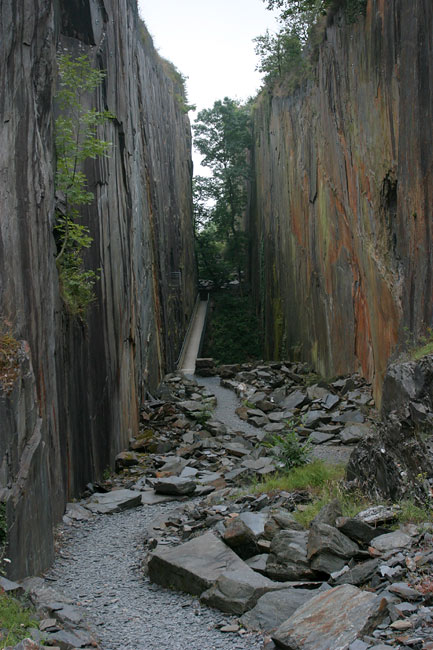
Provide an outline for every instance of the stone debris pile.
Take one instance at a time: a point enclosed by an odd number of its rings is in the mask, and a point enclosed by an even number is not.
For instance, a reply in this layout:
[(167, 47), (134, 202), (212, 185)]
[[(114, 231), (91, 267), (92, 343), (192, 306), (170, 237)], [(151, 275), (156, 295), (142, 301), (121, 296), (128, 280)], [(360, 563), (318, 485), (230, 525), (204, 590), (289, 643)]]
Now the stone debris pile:
[[(431, 519), (421, 526), (395, 526), (399, 506), (375, 506), (347, 518), (338, 499), (326, 504), (308, 527), (301, 525), (295, 513), (312, 499), (307, 490), (255, 493), (246, 487), (284, 467), (278, 452), (278, 437), (295, 432), (300, 442), (308, 442), (316, 456), (333, 460), (349, 457), (355, 443), (365, 450), (381, 427), (368, 384), (355, 375), (324, 383), (303, 364), (261, 363), (219, 367), (221, 385), (239, 396), (239, 428), (214, 418), (215, 397), (208, 389), (181, 375), (167, 374), (155, 397), (142, 404), (140, 433), (130, 440), (129, 449), (116, 456), (116, 473), (102, 484), (88, 485), (88, 494), (80, 503), (68, 504), (64, 518), (65, 525), (75, 525), (100, 516), (171, 501), (180, 503), (162, 518), (156, 519), (141, 533), (145, 551), (143, 567), (153, 583), (195, 595), (202, 604), (239, 618), (219, 627), (226, 633), (261, 632), (267, 650), (274, 648), (322, 650), (380, 650), (391, 647), (402, 650), (433, 650), (433, 526)], [(58, 607), (45, 606), (47, 620), (56, 619), (63, 610), (78, 628), (72, 630), (64, 623), (45, 626), (51, 640), (64, 650), (91, 646), (77, 616), (66, 603)], [(26, 585), (40, 602), (48, 599), (39, 582)], [(201, 366), (205, 374), (214, 374), (208, 360)]]

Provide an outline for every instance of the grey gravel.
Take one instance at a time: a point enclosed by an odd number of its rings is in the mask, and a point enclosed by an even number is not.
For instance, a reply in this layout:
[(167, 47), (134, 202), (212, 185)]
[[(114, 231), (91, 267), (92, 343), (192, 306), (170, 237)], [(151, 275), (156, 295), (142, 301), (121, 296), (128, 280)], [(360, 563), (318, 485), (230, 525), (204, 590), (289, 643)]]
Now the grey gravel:
[(143, 573), (142, 562), (145, 554), (143, 546), (144, 530), (155, 520), (177, 508), (180, 504), (174, 503), (146, 506), (111, 515), (96, 515), (93, 521), (76, 524), (63, 528), (64, 540), (61, 551), (47, 577), (54, 581), (55, 588), (72, 599), (80, 607), (91, 630), (100, 641), (102, 650), (257, 650), (262, 647), (261, 638), (256, 635), (223, 634), (214, 626), (235, 620), (219, 612), (204, 607), (192, 596), (167, 590), (151, 583)]
[[(235, 411), (241, 404), (241, 402), (232, 390), (225, 388), (220, 385), (220, 379), (217, 375), (216, 377), (194, 377), (200, 385), (205, 386), (208, 390), (214, 394), (217, 399), (217, 406), (213, 413), (213, 418), (222, 422), (234, 431), (241, 431), (247, 434), (257, 434), (258, 429), (249, 424), (238, 417)], [(314, 445), (311, 451), (312, 456), (330, 463), (340, 463), (347, 464), (354, 447), (350, 445), (343, 446), (341, 443), (333, 445)]]
[(210, 392), (214, 394), (217, 399), (217, 405), (213, 412), (213, 419), (221, 421), (228, 427), (234, 431), (241, 431), (246, 434), (257, 435), (258, 429), (239, 418), (235, 411), (241, 404), (241, 402), (233, 391), (223, 387), (220, 384), (220, 378), (218, 377), (194, 377), (199, 384), (206, 387)]

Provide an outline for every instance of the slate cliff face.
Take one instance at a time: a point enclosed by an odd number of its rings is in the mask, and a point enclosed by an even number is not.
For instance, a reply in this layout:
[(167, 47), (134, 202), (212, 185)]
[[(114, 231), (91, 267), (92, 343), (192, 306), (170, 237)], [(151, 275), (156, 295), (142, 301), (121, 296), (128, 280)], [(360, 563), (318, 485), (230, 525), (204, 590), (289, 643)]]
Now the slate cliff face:
[[(182, 108), (182, 92), (173, 69), (158, 56), (143, 24), (139, 22), (135, 0), (6, 0), (1, 3), (0, 30), (0, 77), (5, 90), (0, 94), (1, 136), (0, 145), (0, 305), (2, 318), (11, 323), (16, 337), (27, 341), (21, 361), (22, 376), (10, 394), (0, 393), (0, 410), (8, 416), (1, 421), (0, 500), (6, 500), (10, 533), (11, 575), (15, 577), (40, 571), (50, 563), (52, 553), (51, 526), (62, 517), (65, 501), (80, 492), (87, 482), (100, 475), (138, 426), (140, 402), (148, 390), (154, 389), (163, 373), (174, 366), (195, 300), (195, 273), (192, 230), (190, 132), (189, 122)], [(101, 268), (96, 301), (89, 311), (87, 326), (73, 320), (65, 312), (59, 294), (53, 235), (55, 197), (54, 188), (53, 102), (56, 80), (56, 49), (88, 54), (94, 66), (107, 70), (107, 76), (91, 103), (99, 109), (108, 108), (117, 118), (106, 127), (104, 138), (114, 143), (109, 157), (87, 165), (86, 171), (95, 199), (82, 217), (95, 240), (86, 258), (87, 268)]]
[(432, 256), (433, 158), (432, 125), (433, 113), (433, 6), (430, 0), (369, 0), (366, 17), (354, 25), (335, 24), (328, 26), (311, 82), (291, 95), (277, 90), (273, 96), (262, 96), (255, 116), (255, 183), (251, 218), (252, 270), (257, 304), (263, 316), (268, 357), (287, 355), (292, 347), (326, 375), (359, 370), (375, 383), (377, 398), (389, 356), (408, 328), (417, 336), (432, 323)]

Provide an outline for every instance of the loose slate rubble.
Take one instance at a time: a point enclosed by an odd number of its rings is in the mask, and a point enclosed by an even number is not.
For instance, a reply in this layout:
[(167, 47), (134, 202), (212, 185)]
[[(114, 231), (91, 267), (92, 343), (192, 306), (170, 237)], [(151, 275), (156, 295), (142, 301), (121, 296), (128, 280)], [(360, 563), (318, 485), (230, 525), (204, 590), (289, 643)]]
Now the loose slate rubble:
[[(433, 524), (391, 531), (399, 507), (383, 506), (370, 508), (352, 518), (342, 517), (338, 501), (323, 508), (309, 529), (303, 529), (292, 512), (311, 499), (307, 491), (281, 492), (260, 495), (239, 494), (239, 487), (279, 469), (279, 464), (268, 445), (289, 419), (296, 423), (299, 437), (313, 441), (315, 456), (327, 449), (335, 458), (357, 438), (368, 439), (376, 421), (370, 388), (356, 375), (326, 383), (311, 375), (304, 364), (261, 363), (220, 367), (221, 382), (245, 401), (238, 411), (242, 419), (255, 425), (246, 433), (234, 431), (211, 416), (216, 398), (192, 380), (174, 374), (166, 376), (157, 396), (142, 405), (140, 434), (130, 441), (130, 450), (118, 456), (117, 475), (105, 483), (108, 492), (95, 494), (78, 504), (69, 505), (64, 523), (76, 526), (84, 518), (102, 516), (121, 507), (134, 507), (178, 499), (179, 508), (142, 534), (149, 553), (147, 568), (150, 579), (163, 586), (180, 589), (201, 597), (201, 602), (231, 614), (240, 615), (243, 627), (274, 633), (274, 647), (327, 649), (341, 647), (359, 650), (384, 647), (427, 649), (433, 623), (433, 551)], [(81, 634), (59, 622), (64, 639), (58, 638), (58, 645), (67, 649), (89, 640), (65, 636)], [(242, 632), (237, 625), (222, 626), (228, 632)], [(48, 608), (45, 621), (56, 614)], [(215, 369), (205, 361), (204, 372)], [(56, 631), (46, 623), (50, 635)]]

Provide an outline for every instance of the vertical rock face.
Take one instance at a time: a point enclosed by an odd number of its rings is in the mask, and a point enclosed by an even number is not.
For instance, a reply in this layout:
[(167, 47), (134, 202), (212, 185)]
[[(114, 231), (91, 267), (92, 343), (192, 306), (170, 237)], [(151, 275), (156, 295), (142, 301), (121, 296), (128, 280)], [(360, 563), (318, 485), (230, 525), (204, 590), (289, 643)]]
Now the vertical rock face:
[[(15, 498), (17, 506), (9, 509), (10, 525), (21, 527), (30, 525), (24, 515), (26, 494), (35, 493), (35, 502), (44, 498), (47, 517), (30, 524), (49, 528), (63, 513), (65, 500), (79, 492), (88, 481), (100, 475), (138, 426), (139, 405), (147, 390), (153, 390), (162, 374), (174, 366), (195, 298), (195, 273), (192, 232), (190, 126), (182, 107), (182, 91), (176, 71), (157, 55), (147, 30), (138, 18), (135, 0), (4, 0), (0, 12), (0, 77), (5, 90), (0, 94), (0, 306), (2, 318), (10, 322), (17, 337), (27, 339), (35, 377), (38, 429), (31, 422), (19, 440), (12, 415), (2, 427), (1, 438), (8, 441), (1, 454), (15, 459), (41, 435), (19, 496), (15, 487), (20, 468), (19, 460), (2, 465), (1, 485), (3, 499)], [(87, 269), (100, 268), (101, 279), (96, 286), (97, 298), (84, 325), (68, 316), (61, 303), (55, 262), (54, 223), (54, 99), (56, 80), (56, 52), (60, 49), (73, 54), (87, 53), (93, 65), (107, 71), (106, 79), (90, 102), (99, 110), (107, 108), (117, 117), (105, 127), (104, 138), (114, 143), (109, 157), (88, 163), (85, 171), (96, 200), (82, 212), (94, 241), (85, 258)], [(25, 551), (13, 558), (12, 577), (42, 570), (50, 562), (51, 546), (47, 542), (25, 567), (20, 559)], [(1, 393), (0, 402), (8, 413), (19, 398)], [(38, 454), (49, 461), (38, 462)]]
[(327, 28), (311, 81), (291, 95), (277, 89), (272, 96), (261, 96), (255, 115), (255, 181), (251, 216), (252, 271), (257, 303), (263, 315), (268, 357), (279, 357), (296, 348), (325, 375), (358, 370), (375, 383), (378, 398), (387, 360), (406, 327), (417, 335), (432, 322), (432, 258), (433, 148), (431, 123), (433, 116), (433, 60), (432, 53), (433, 7), (430, 0), (368, 0), (367, 13), (356, 25), (345, 25), (340, 16)]

